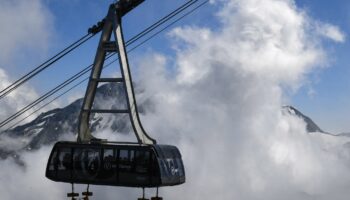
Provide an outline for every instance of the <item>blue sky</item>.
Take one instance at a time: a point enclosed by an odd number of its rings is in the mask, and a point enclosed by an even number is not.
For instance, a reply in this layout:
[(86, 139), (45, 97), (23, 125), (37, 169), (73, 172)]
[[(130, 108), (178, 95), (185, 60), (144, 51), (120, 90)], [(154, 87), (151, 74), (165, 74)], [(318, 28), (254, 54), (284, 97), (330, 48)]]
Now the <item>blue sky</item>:
[[(316, 70), (308, 75), (306, 82), (297, 92), (291, 92), (289, 102), (316, 121), (325, 131), (338, 132), (350, 130), (347, 117), (350, 116), (350, 96), (347, 89), (350, 85), (349, 77), (350, 73), (347, 55), (350, 47), (347, 37), (343, 43), (337, 43), (330, 41), (326, 38), (322, 40), (322, 44), (328, 55), (328, 64), (324, 68)], [(60, 50), (86, 33), (88, 27), (92, 25), (104, 17), (111, 0), (100, 1), (64, 0), (47, 0), (42, 3), (47, 12), (49, 36), (47, 47), (42, 49), (38, 52), (33, 52), (29, 47), (18, 51), (17, 59), (12, 59), (5, 69), (13, 81), (22, 74)], [(98, 36), (81, 48), (29, 83), (41, 94), (45, 92), (91, 63), (94, 57)], [(308, 0), (297, 0), (296, 4), (299, 9), (305, 12), (314, 20), (324, 22), (338, 26), (345, 36), (349, 35), (350, 15), (348, 11), (350, 7), (350, 2), (342, 0), (331, 1), (323, 0), (318, 1)], [(148, 0), (124, 18), (125, 39), (129, 38), (185, 2), (184, 0)], [(130, 56), (131, 63), (137, 61), (139, 57), (148, 52), (160, 52), (167, 55), (175, 54), (166, 31), (133, 52)], [(191, 25), (208, 27), (215, 29), (219, 23), (216, 15), (217, 7), (208, 4), (176, 25)], [(71, 94), (72, 98), (81, 95), (84, 90), (84, 84)], [(67, 101), (61, 100), (63, 104)]]
[(326, 130), (331, 131), (346, 131), (350, 129), (349, 121), (350, 111), (350, 97), (349, 93), (350, 81), (350, 71), (349, 58), (350, 46), (349, 42), (350, 24), (350, 1), (340, 0), (331, 1), (323, 0), (316, 1), (308, 0), (298, 0), (297, 5), (308, 13), (312, 17), (317, 20), (337, 25), (347, 37), (344, 43), (341, 44), (324, 41), (327, 52), (328, 50), (330, 62), (327, 68), (314, 73), (310, 76), (312, 90), (314, 90), (315, 94), (311, 96), (308, 95), (309, 88), (305, 87), (300, 90), (293, 98), (293, 104), (302, 111), (307, 114), (308, 114)]
[[(53, 18), (53, 29), (48, 50), (40, 60), (43, 60), (64, 48), (69, 44), (87, 33), (87, 29), (103, 18), (106, 14), (109, 4), (114, 1), (72, 1), (65, 0), (61, 1), (44, 1), (51, 13)], [(126, 40), (132, 37), (184, 3), (186, 1), (180, 0), (171, 0), (163, 1), (149, 0), (141, 5), (136, 9), (128, 14), (123, 20), (124, 36)], [(72, 75), (93, 62), (99, 36), (97, 35), (85, 45), (78, 50), (61, 61), (51, 69), (47, 71), (48, 76), (43, 76), (34, 83), (40, 90), (47, 87), (51, 88), (55, 85), (54, 81), (57, 77), (62, 78)], [(158, 51), (169, 54), (174, 53), (171, 49), (169, 41), (165, 31), (135, 51), (130, 56), (130, 61), (136, 60), (138, 55), (148, 51)], [(205, 6), (199, 11), (180, 21), (177, 25), (190, 25), (194, 24), (202, 26), (212, 26), (215, 22), (213, 19), (213, 8), (209, 6)], [(38, 63), (37, 58), (31, 63)], [(54, 80), (50, 77), (54, 73)], [(45, 85), (41, 84), (45, 81)]]

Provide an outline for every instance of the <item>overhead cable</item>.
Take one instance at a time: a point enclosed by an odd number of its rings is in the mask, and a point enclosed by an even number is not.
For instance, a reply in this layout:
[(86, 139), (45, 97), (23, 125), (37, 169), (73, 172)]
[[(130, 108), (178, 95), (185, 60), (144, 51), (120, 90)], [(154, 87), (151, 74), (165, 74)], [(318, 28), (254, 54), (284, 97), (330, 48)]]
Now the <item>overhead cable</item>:
[(86, 35), (82, 37), (64, 49), (48, 60), (38, 66), (11, 84), (4, 89), (0, 91), (0, 99), (4, 98), (6, 96), (10, 93), (29, 80), (50, 66), (72, 51), (77, 48), (90, 39), (95, 35), (90, 34), (86, 34)]
[[(6, 96), (10, 93), (29, 80), (50, 66), (69, 53), (84, 43), (95, 35), (99, 31), (92, 32), (89, 28), (89, 33), (79, 39), (55, 55), (26, 74), (5, 88), (0, 92), (0, 100)], [(178, 8), (167, 15), (149, 27), (133, 37), (127, 42), (132, 43), (136, 41), (153, 30), (166, 22), (170, 19), (189, 7), (199, 0), (190, 0), (185, 3)], [(96, 29), (100, 30), (103, 23), (103, 19), (99, 24), (100, 29), (96, 28)]]
[[(53, 95), (82, 76), (88, 73), (91, 69), (93, 65), (91, 64), (59, 85), (42, 96), (24, 108), (19, 111), (0, 123), (0, 128), (1, 128), (20, 116), (32, 108)], [(209, 0), (204, 1), (194, 8), (190, 10), (183, 15), (172, 22), (163, 28), (141, 42), (131, 49), (127, 50), (130, 52), (142, 45), (157, 35), (176, 23), (195, 11), (201, 7), (205, 4), (209, 2)], [(23, 119), (17, 122), (13, 125), (6, 130), (13, 128), (16, 124), (17, 125), (24, 120), (48, 105), (57, 99), (70, 91), (74, 88), (86, 81), (89, 77), (87, 77), (55, 98), (49, 102), (45, 104), (31, 113)], [(137, 41), (132, 39), (138, 37), (139, 37), (138, 41), (141, 37), (142, 34), (142, 38), (143, 37), (161, 25), (155, 26), (153, 25), (166, 18), (164, 17), (132, 38), (126, 42), (126, 46), (130, 45)], [(105, 68), (109, 66), (113, 63), (119, 59), (115, 59), (105, 66), (103, 67)], [(107, 55), (106, 60), (112, 57), (115, 53), (111, 53)], [(168, 19), (169, 20), (177, 15), (175, 15)], [(152, 29), (149, 28), (152, 27)], [(174, 12), (177, 10), (173, 11)]]

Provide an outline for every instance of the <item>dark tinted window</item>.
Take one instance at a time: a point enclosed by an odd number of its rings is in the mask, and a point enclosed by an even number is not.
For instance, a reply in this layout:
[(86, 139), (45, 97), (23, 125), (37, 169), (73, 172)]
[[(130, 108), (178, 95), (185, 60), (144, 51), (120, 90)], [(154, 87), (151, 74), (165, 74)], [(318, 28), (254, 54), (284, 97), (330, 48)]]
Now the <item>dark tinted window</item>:
[(105, 149), (104, 148), (103, 153), (102, 169), (100, 172), (99, 179), (111, 180), (115, 180), (116, 178), (116, 157), (114, 154), (114, 150), (112, 149)]
[(71, 148), (59, 148), (58, 156), (57, 169), (57, 178), (60, 179), (69, 179), (71, 178), (72, 160)]
[(114, 168), (115, 168), (115, 160), (114, 153), (113, 149), (104, 149), (103, 160), (103, 170), (108, 171), (109, 171)]
[(57, 151), (54, 151), (52, 154), (52, 155), (48, 168), (49, 171), (54, 171), (56, 169), (57, 161)]
[(182, 161), (180, 158), (176, 158), (176, 162), (178, 169), (177, 167), (178, 171), (178, 175), (180, 176), (184, 176), (185, 175)]
[(100, 149), (93, 149), (95, 148), (87, 149), (81, 148), (76, 148), (74, 152), (73, 158), (74, 168), (74, 175), (79, 179), (92, 180), (97, 176), (99, 171), (101, 167), (101, 164)]
[(150, 152), (148, 151), (135, 151), (135, 171), (136, 173), (145, 174), (149, 173), (150, 161)]
[(71, 157), (71, 149), (67, 148), (61, 148), (60, 151), (58, 159), (58, 170), (70, 170), (72, 168)]
[(55, 151), (53, 151), (50, 159), (49, 164), (48, 164), (46, 173), (47, 177), (52, 178), (56, 178), (56, 171), (58, 163), (57, 156), (57, 148), (55, 148)]
[(170, 146), (159, 146), (158, 152), (160, 156), (160, 160), (162, 176), (183, 176), (185, 175), (183, 167), (183, 164), (181, 159), (181, 155), (178, 150), (174, 147)]
[(134, 164), (134, 150), (120, 150), (119, 153), (119, 168), (120, 172), (131, 172)]

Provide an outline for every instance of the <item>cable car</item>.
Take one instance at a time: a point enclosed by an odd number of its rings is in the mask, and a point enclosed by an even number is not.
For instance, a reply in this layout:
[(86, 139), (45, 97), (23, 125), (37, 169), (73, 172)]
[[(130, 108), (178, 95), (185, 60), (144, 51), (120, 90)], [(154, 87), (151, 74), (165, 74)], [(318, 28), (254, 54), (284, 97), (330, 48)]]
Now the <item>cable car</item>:
[[(131, 187), (139, 187), (143, 188), (143, 197), (139, 200), (146, 200), (144, 197), (144, 188), (153, 187), (157, 187), (157, 196), (152, 198), (152, 200), (161, 200), (162, 198), (158, 196), (158, 187), (179, 185), (185, 183), (185, 173), (181, 155), (177, 147), (169, 145), (160, 145), (146, 133), (141, 123), (138, 112), (128, 60), (121, 24), (121, 20), (123, 16), (143, 2), (145, 0), (121, 0), (110, 5), (107, 16), (100, 22), (89, 29), (89, 33), (94, 34), (102, 31), (93, 66), (91, 72), (79, 118), (77, 142), (60, 141), (56, 143), (53, 148), (49, 158), (46, 170), (46, 177), (54, 181), (72, 183), (72, 193), (67, 193), (68, 197), (74, 199), (80, 194), (74, 193), (74, 183), (84, 184), (88, 184), (87, 191), (83, 193), (85, 199), (92, 195), (89, 189), (89, 184)], [(92, 113), (128, 114), (132, 127), (137, 139), (136, 143), (124, 142), (111, 142), (104, 139), (95, 138), (91, 133), (89, 121)], [(110, 82), (123, 84), (127, 103), (127, 108), (118, 110), (104, 109), (94, 109), (93, 105), (98, 83)], [(106, 56), (111, 53), (117, 53), (119, 60), (119, 64), (122, 77), (110, 78), (100, 78)], [(110, 40), (113, 34), (115, 40)]]
[(184, 168), (179, 150), (175, 146), (165, 145), (142, 145), (127, 143), (110, 143), (82, 144), (75, 142), (57, 142), (51, 153), (47, 167), (46, 173), (46, 177), (54, 181), (73, 183), (119, 186), (134, 187), (155, 187), (179, 185), (185, 182), (185, 177)]

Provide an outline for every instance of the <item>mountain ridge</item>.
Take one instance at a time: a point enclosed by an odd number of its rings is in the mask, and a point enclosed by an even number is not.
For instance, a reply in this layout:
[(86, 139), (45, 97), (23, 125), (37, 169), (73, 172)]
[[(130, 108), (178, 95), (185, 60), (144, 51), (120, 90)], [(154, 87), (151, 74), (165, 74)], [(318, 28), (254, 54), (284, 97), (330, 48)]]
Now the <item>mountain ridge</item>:
[(307, 132), (318, 132), (322, 133), (329, 134), (321, 129), (311, 118), (305, 115), (297, 109), (295, 107), (288, 105), (284, 105), (286, 106), (282, 106), (282, 111), (288, 112), (289, 114), (297, 116), (301, 118), (305, 121), (306, 125), (306, 128)]
[[(63, 134), (69, 134), (75, 137), (77, 132), (77, 128), (80, 110), (83, 102), (83, 98), (81, 98), (64, 107), (54, 109), (41, 113), (40, 115), (30, 122), (16, 127), (8, 131), (0, 132), (0, 159), (4, 159), (10, 156), (17, 158), (20, 152), (39, 149), (42, 145), (49, 145), (55, 143)], [(124, 88), (122, 84), (118, 83), (109, 83), (99, 86), (96, 93), (94, 107), (96, 109), (125, 109), (127, 105)], [(128, 114), (108, 114), (108, 116), (92, 113), (90, 121), (92, 133), (93, 132), (109, 128), (113, 131), (123, 134), (127, 134), (132, 131), (132, 127), (130, 123)], [(304, 120), (306, 124), (306, 130), (309, 132), (316, 132), (333, 135), (324, 131), (310, 118), (292, 106), (287, 105), (282, 107), (282, 113), (296, 116)], [(141, 113), (145, 112), (145, 108), (151, 106), (153, 102), (146, 100), (138, 103), (138, 108)], [(14, 147), (8, 147), (7, 143), (11, 143), (15, 144)], [(138, 94), (143, 91), (137, 90)]]
[[(70, 104), (62, 108), (58, 108), (44, 112), (39, 115), (33, 120), (25, 124), (16, 127), (7, 131), (0, 132), (0, 158), (7, 158), (9, 155), (14, 157), (19, 156), (17, 152), (25, 150), (33, 150), (38, 149), (42, 146), (51, 144), (55, 142), (64, 134), (69, 134), (74, 136), (78, 132), (77, 128), (80, 111), (83, 102), (83, 98), (79, 98)], [(105, 84), (98, 87), (95, 98), (94, 107), (96, 109), (125, 109), (127, 105), (123, 86), (119, 83), (113, 83), (109, 84)], [(92, 132), (103, 129), (107, 126), (113, 130), (122, 133), (130, 133), (131, 127), (128, 114), (105, 114), (91, 113), (90, 123)], [(14, 140), (21, 140), (24, 142), (18, 144), (16, 151), (6, 148), (6, 141), (11, 143)], [(141, 103), (139, 107), (140, 112), (143, 112), (143, 107)]]

